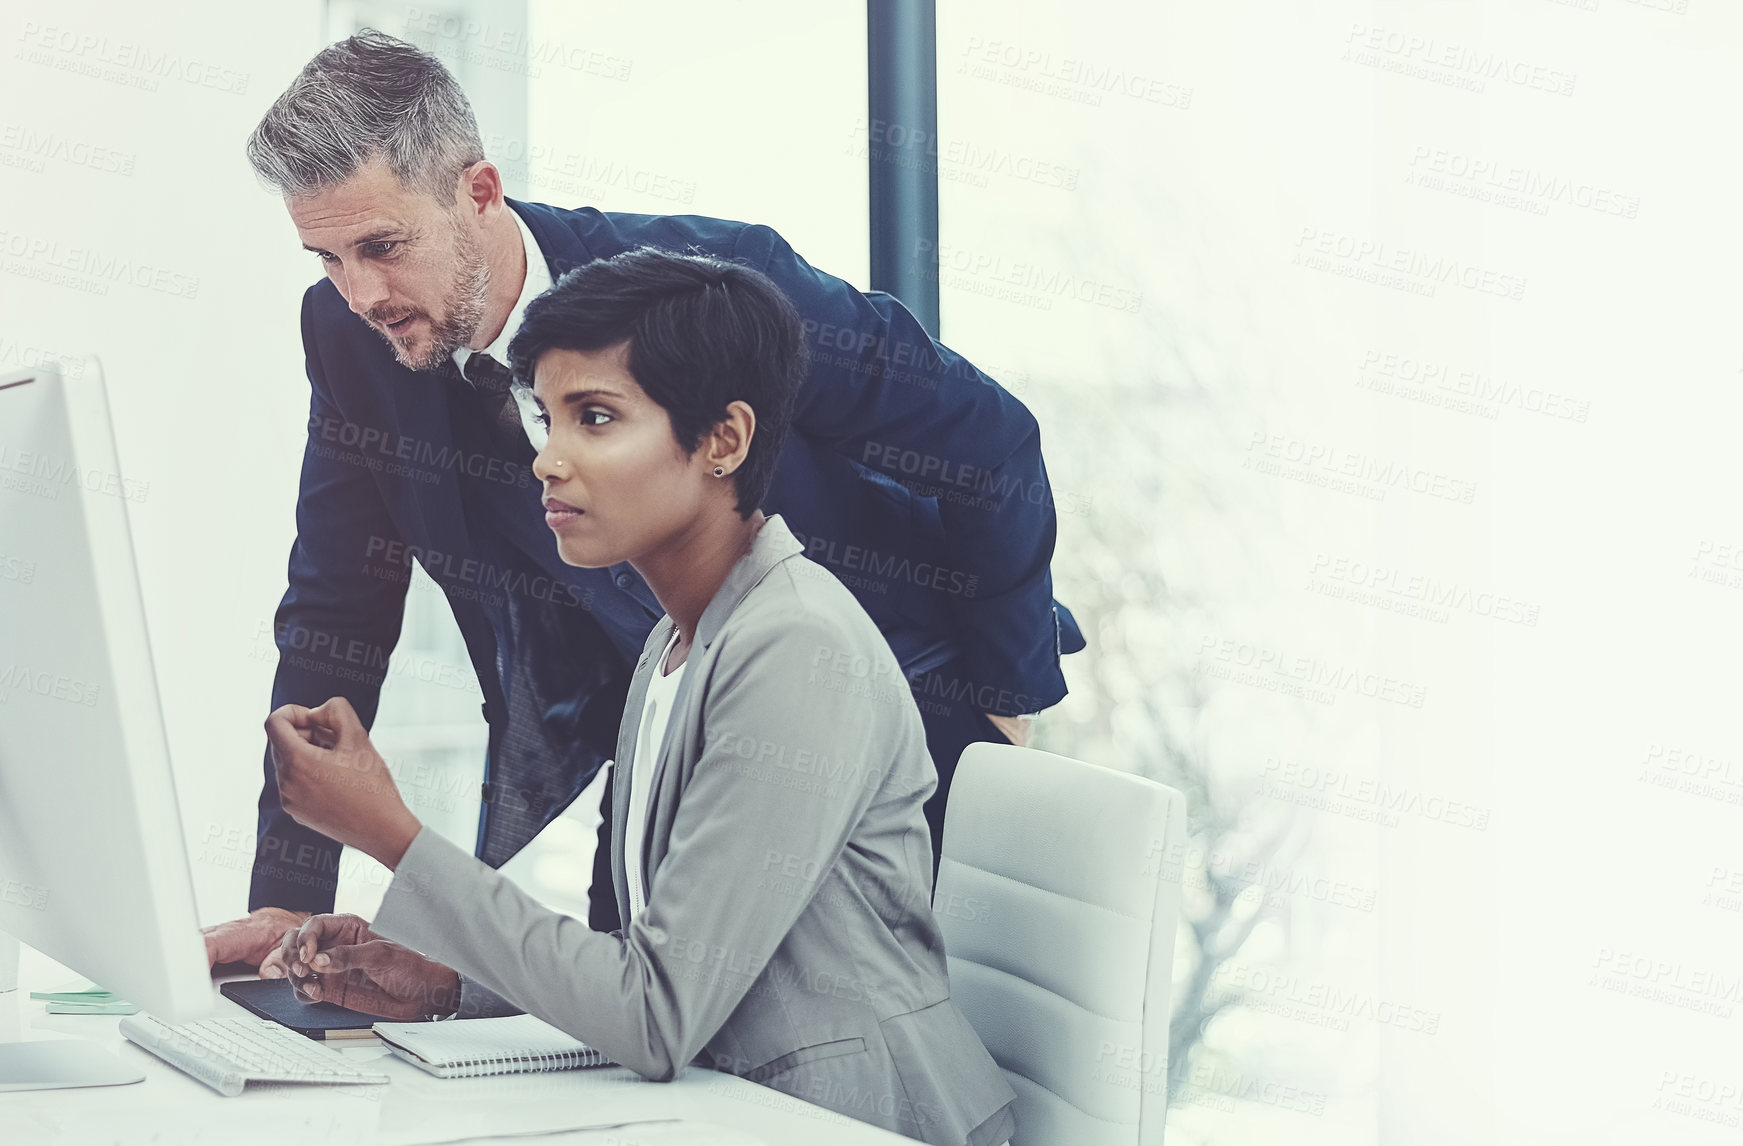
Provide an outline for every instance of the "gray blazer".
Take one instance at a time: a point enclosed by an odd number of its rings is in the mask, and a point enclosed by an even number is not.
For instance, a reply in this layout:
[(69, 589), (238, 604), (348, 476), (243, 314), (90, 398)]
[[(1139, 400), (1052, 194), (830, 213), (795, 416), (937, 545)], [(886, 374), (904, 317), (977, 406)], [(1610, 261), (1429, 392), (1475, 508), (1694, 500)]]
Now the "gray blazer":
[(429, 830), (421, 831), (401, 862), (373, 925), (377, 933), (427, 953), (651, 1080), (668, 1080), (693, 1060), (908, 1136), (943, 1146), (997, 1146), (1014, 1133), (1013, 1090), (949, 996), (943, 940), (931, 910), (931, 842), (921, 806), (937, 785), (916, 705), (887, 642), (848, 590), (804, 551), (779, 516), (771, 516), (701, 616), (652, 782), (644, 857), (651, 890), (644, 913), (630, 919), (622, 853), (641, 700), (674, 622), (664, 617), (649, 637), (630, 686), (616, 757), (612, 868), (623, 930), (607, 935), (540, 906), (504, 877)]

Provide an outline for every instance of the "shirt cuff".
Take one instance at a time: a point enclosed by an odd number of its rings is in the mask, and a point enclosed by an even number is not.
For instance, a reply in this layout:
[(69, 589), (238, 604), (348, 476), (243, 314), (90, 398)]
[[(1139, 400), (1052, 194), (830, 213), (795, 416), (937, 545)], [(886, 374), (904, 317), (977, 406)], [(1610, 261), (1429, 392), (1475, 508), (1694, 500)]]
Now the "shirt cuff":
[(460, 1000), (457, 1010), (451, 1018), (473, 1018), (500, 1017), (524, 1013), (523, 1010), (477, 981), (460, 974)]

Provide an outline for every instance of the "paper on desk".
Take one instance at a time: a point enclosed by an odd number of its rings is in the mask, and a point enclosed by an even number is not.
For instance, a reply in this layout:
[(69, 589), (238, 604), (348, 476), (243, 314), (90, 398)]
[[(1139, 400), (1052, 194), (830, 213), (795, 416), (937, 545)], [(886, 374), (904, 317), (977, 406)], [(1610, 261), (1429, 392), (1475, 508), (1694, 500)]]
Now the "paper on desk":
[(142, 1008), (125, 1000), (107, 1003), (59, 1002), (49, 1002), (45, 1004), (45, 1013), (54, 1014), (134, 1015), (140, 1012)]
[(370, 1146), (414, 1146), (625, 1127), (669, 1120), (675, 1116), (665, 1088), (636, 1079), (611, 1082), (612, 1076), (634, 1076), (619, 1068), (534, 1074), (516, 1074), (465, 1079), (437, 1079), (403, 1063), (388, 1067), (393, 1083), (381, 1089), (381, 1116)]
[[(613, 1142), (628, 1146), (637, 1139), (624, 1137), (625, 1128), (652, 1127), (659, 1124), (675, 1124), (680, 1121), (669, 1117), (621, 1118), (589, 1118), (572, 1110), (564, 1113), (553, 1112), (526, 1125), (525, 1110), (505, 1118), (506, 1112), (497, 1111), (494, 1118), (487, 1116), (481, 1124), (456, 1132), (452, 1119), (444, 1129), (442, 1122), (434, 1120), (415, 1125), (377, 1125), (373, 1146), (457, 1146), (462, 1143), (478, 1143), (512, 1139), (529, 1139), (585, 1132), (614, 1131)], [(512, 1119), (524, 1122), (521, 1128), (489, 1126), (490, 1121), (500, 1123)], [(759, 1139), (735, 1141), (730, 1146), (763, 1146)]]
[[(613, 1136), (625, 1146), (770, 1146), (768, 1140), (745, 1131), (708, 1121), (681, 1119), (669, 1123), (640, 1125), (633, 1127), (625, 1134)], [(591, 1141), (591, 1135), (577, 1139), (578, 1145)]]
[(710, 1122), (674, 1118), (607, 1125), (591, 1125), (554, 1129), (517, 1131), (418, 1144), (418, 1146), (483, 1146), (490, 1143), (539, 1138), (551, 1138), (581, 1146), (591, 1143), (609, 1143), (613, 1146), (769, 1146), (767, 1140), (744, 1131)]
[[(489, 1143), (513, 1139), (525, 1139), (582, 1133), (621, 1130), (627, 1127), (640, 1127), (671, 1123), (678, 1123), (678, 1119), (658, 1119), (645, 1122), (639, 1121), (621, 1122), (581, 1121), (560, 1126), (535, 1129), (504, 1131), (458, 1137), (407, 1138), (397, 1137), (393, 1140), (403, 1146), (465, 1146), (469, 1144)], [(632, 1146), (633, 1140), (615, 1134), (611, 1141), (627, 1146)]]
[(45, 1012), (49, 1014), (107, 1014), (128, 1015), (138, 1013), (142, 1008), (106, 990), (94, 987), (89, 989), (69, 991), (32, 991), (29, 996), (34, 1000), (45, 1001)]

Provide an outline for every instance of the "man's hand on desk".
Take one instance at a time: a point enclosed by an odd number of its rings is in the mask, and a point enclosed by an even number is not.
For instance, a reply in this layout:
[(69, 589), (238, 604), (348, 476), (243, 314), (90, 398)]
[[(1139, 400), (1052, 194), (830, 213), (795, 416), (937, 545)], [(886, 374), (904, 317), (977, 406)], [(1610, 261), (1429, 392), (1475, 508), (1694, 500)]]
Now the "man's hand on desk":
[(210, 966), (222, 963), (244, 963), (259, 968), (270, 954), (277, 950), (287, 930), (295, 929), (308, 919), (310, 913), (294, 911), (273, 907), (262, 907), (242, 918), (202, 928)]
[(1012, 744), (1022, 747), (1028, 747), (1034, 720), (1011, 716), (1003, 716), (986, 713), (987, 718)]
[(373, 933), (362, 918), (347, 914), (313, 915), (297, 929), (284, 934), (281, 944), (261, 969), (262, 978), (289, 977), (297, 997), (310, 1003), (323, 1001), (395, 1020), (415, 1020), (454, 1013), (459, 1003), (460, 981), (456, 971)]

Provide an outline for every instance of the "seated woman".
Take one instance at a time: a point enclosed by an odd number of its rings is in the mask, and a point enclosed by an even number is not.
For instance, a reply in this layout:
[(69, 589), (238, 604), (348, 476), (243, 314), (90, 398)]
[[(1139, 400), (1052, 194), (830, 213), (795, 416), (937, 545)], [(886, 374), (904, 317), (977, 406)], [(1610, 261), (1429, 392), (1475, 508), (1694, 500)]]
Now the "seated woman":
[(788, 301), (761, 273), (729, 262), (642, 249), (578, 268), (529, 305), (510, 352), (520, 379), (529, 378), (549, 435), (533, 466), (562, 559), (589, 568), (630, 561), (665, 607), (634, 673), (617, 746), (612, 867), (624, 930), (606, 935), (539, 905), (509, 880), (418, 823), (346, 700), (277, 709), (267, 721), (283, 806), (300, 822), (380, 859), (395, 874), (372, 926), (353, 916), (317, 916), (286, 935), (279, 958), (303, 995), (401, 1019), (528, 1010), (651, 1080), (670, 1080), (692, 1059), (931, 1144), (994, 1146), (1013, 1134), (1012, 1090), (949, 996), (944, 946), (931, 909), (931, 837), (921, 807), (937, 785), (919, 713), (890, 647), (850, 592), (804, 552), (781, 518), (760, 512), (805, 363), (798, 317)]

